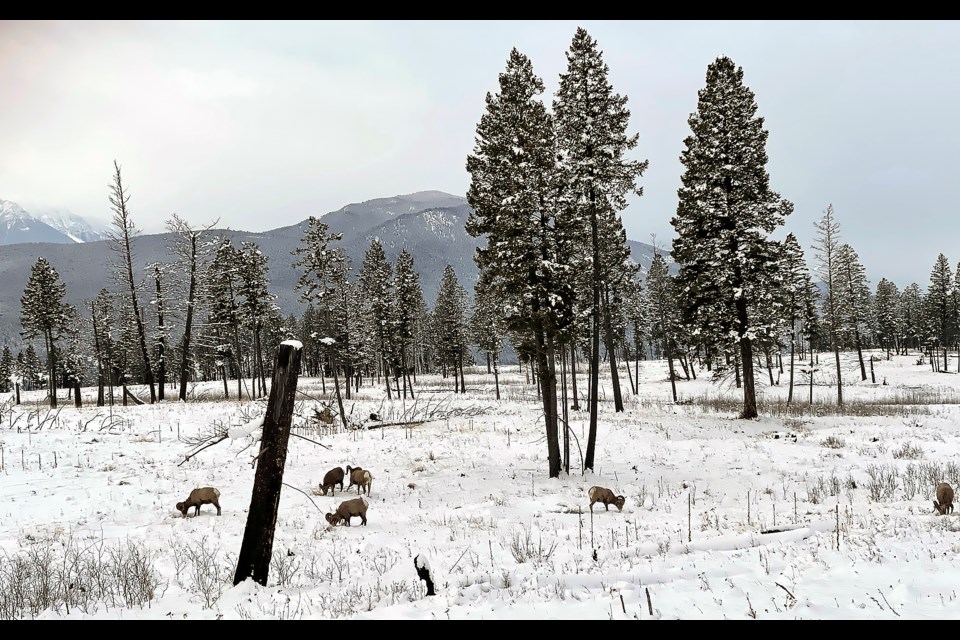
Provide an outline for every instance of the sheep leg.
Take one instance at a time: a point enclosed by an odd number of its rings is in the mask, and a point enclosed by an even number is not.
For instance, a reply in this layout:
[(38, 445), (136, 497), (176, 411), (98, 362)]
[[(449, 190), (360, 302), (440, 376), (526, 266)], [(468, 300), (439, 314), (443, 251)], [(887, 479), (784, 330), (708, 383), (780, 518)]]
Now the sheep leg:
[(608, 503), (604, 503), (605, 505), (605, 510), (608, 511), (609, 511), (609, 505)]
[(366, 527), (367, 521), (365, 514), (361, 514), (362, 521), (362, 525)]
[(217, 509), (217, 515), (219, 516), (223, 515), (221, 513), (221, 508), (217, 500), (212, 503)]

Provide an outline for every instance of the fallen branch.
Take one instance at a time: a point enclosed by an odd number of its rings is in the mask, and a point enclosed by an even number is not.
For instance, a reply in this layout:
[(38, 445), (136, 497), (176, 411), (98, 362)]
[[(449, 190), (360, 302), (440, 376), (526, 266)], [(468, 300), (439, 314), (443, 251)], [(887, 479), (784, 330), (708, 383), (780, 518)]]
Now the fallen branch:
[(879, 588), (878, 591), (883, 599), (884, 601), (892, 612), (898, 617), (900, 617), (900, 615), (890, 604), (883, 593)]
[(782, 584), (775, 582), (775, 585), (779, 587), (786, 592), (791, 599), (795, 602), (797, 601), (796, 597), (784, 586)]
[(132, 393), (128, 388), (124, 387), (123, 390), (123, 394), (127, 397), (134, 401), (135, 404), (140, 405), (146, 404)]
[(282, 485), (290, 488), (301, 493), (308, 498), (313, 505), (322, 513), (325, 512), (318, 506), (316, 504), (308, 494), (298, 488), (283, 482)]
[(226, 434), (225, 434), (215, 440), (210, 442), (193, 452), (186, 455), (183, 461), (178, 464), (178, 467), (191, 459), (205, 449), (220, 443), (230, 437)]
[(398, 422), (384, 423), (375, 425), (371, 425), (366, 427), (367, 430), (377, 429), (386, 427), (397, 426), (419, 426), (427, 422), (423, 420), (416, 420), (418, 421)]
[(333, 448), (323, 444), (301, 435), (291, 432), (291, 435), (308, 441), (318, 446), (320, 446), (329, 450)]

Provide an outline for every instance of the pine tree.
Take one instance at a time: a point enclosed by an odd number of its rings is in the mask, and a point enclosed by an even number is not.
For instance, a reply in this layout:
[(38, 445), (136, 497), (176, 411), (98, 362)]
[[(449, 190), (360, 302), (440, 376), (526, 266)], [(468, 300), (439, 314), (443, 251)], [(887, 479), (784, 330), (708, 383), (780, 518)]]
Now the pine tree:
[(534, 74), (530, 60), (514, 48), (510, 54), (506, 69), (499, 77), (499, 93), (486, 95), (486, 110), (478, 123), (473, 151), (468, 157), (466, 167), (472, 178), (466, 198), (473, 209), (465, 227), (472, 236), (486, 236), (486, 246), (478, 249), (476, 261), (481, 271), (486, 270), (502, 300), (507, 324), (512, 333), (522, 336), (537, 367), (541, 386), (550, 477), (558, 477), (561, 469), (558, 429), (556, 350), (562, 332), (571, 319), (573, 297), (569, 270), (557, 252), (571, 232), (569, 222), (557, 214), (560, 189), (553, 121), (539, 97), (544, 91), (543, 81)]
[(924, 297), (918, 283), (912, 283), (902, 291), (900, 299), (900, 313), (903, 323), (904, 349), (904, 355), (907, 355), (907, 350), (911, 345), (918, 350), (925, 339), (923, 324)]
[(392, 397), (390, 382), (390, 342), (392, 338), (394, 291), (392, 280), (392, 267), (386, 258), (382, 243), (375, 237), (366, 251), (359, 276), (361, 291), (368, 310), (368, 317), (371, 334), (376, 337), (375, 351), (379, 368), (383, 373), (385, 379), (388, 399)]
[(145, 330), (141, 315), (138, 292), (142, 284), (134, 279), (133, 268), (132, 238), (139, 232), (134, 223), (128, 207), (130, 195), (123, 186), (120, 167), (115, 159), (114, 164), (115, 170), (109, 200), (114, 213), (112, 222), (115, 228), (108, 233), (113, 248), (120, 256), (119, 262), (115, 265), (117, 281), (123, 285), (130, 295), (131, 311), (130, 316), (135, 324), (137, 341), (139, 345), (145, 381), (150, 390), (151, 403), (156, 402), (157, 398), (153, 372), (147, 347)]
[(442, 363), (454, 372), (455, 391), (466, 393), (465, 384), (463, 380), (463, 365), (469, 342), (466, 318), (467, 306), (467, 295), (465, 289), (460, 285), (453, 267), (448, 264), (444, 270), (434, 308), (434, 315), (438, 340), (438, 348)]
[(33, 390), (41, 387), (44, 383), (44, 368), (37, 354), (33, 344), (32, 343), (27, 345), (26, 349), (22, 353), (22, 358), (18, 358), (19, 371), (22, 379), (28, 385), (27, 390)]
[(33, 266), (25, 289), (21, 299), (21, 324), (24, 328), (23, 337), (27, 339), (42, 337), (47, 355), (47, 371), (49, 402), (51, 408), (57, 408), (57, 375), (56, 348), (57, 342), (63, 334), (75, 329), (76, 317), (76, 309), (64, 301), (66, 288), (58, 273), (45, 258), (40, 257)]
[[(330, 343), (330, 339), (337, 340), (333, 335), (333, 320), (338, 302), (338, 287), (343, 286), (345, 278), (340, 276), (346, 272), (346, 259), (342, 248), (329, 246), (341, 239), (342, 234), (329, 232), (328, 225), (315, 216), (310, 216), (299, 247), (292, 252), (299, 258), (292, 265), (302, 270), (297, 286), (301, 293), (300, 297), (301, 301), (316, 304), (319, 311), (318, 316), (323, 319), (320, 325), (323, 336), (318, 339), (326, 346), (331, 358), (331, 366), (335, 384), (335, 392), (344, 429), (348, 427), (341, 394), (338, 369), (339, 365), (338, 353), (344, 345), (339, 342)], [(350, 378), (347, 379), (348, 399), (349, 394)]]
[(842, 282), (840, 275), (838, 256), (840, 245), (840, 224), (834, 219), (832, 203), (830, 204), (819, 221), (815, 223), (816, 239), (813, 247), (816, 251), (817, 272), (824, 289), (822, 300), (822, 328), (829, 337), (835, 357), (838, 396), (837, 400), (838, 406), (843, 406), (842, 385), (842, 372), (839, 352), (842, 339), (843, 322), (842, 303)]
[(474, 289), (474, 301), (469, 322), (470, 333), (472, 337), (472, 342), (486, 355), (489, 374), (491, 365), (495, 384), (495, 398), (500, 401), (499, 374), (499, 359), (507, 329), (500, 295), (495, 287), (489, 269), (480, 273)]
[[(931, 336), (943, 350), (943, 370), (948, 371), (948, 347), (953, 344), (956, 332), (955, 321), (955, 314), (953, 308), (953, 285), (951, 268), (945, 255), (940, 253), (931, 272), (930, 281), (925, 298), (927, 309), (926, 317), (931, 331)], [(932, 347), (931, 348), (931, 359), (935, 358)]]
[(186, 295), (183, 304), (185, 310), (183, 331), (179, 347), (180, 356), (179, 371), (179, 401), (186, 401), (189, 375), (193, 365), (192, 359), (194, 318), (205, 287), (203, 276), (206, 272), (206, 265), (216, 244), (208, 241), (207, 237), (217, 220), (203, 226), (194, 226), (174, 213), (166, 224), (167, 230), (173, 234), (170, 250), (177, 258), (176, 266), (182, 275), (180, 282), (186, 287)]
[(113, 355), (114, 349), (115, 313), (113, 305), (113, 296), (105, 289), (101, 289), (96, 298), (90, 305), (94, 345), (94, 357), (97, 361), (98, 379), (98, 385), (97, 406), (104, 406), (105, 400), (104, 385), (109, 384), (110, 405), (114, 404), (113, 388), (114, 372), (115, 365)]
[(262, 253), (257, 244), (253, 242), (242, 242), (237, 265), (239, 279), (237, 292), (242, 299), (239, 305), (241, 316), (251, 333), (253, 344), (253, 358), (252, 367), (255, 389), (260, 397), (267, 395), (265, 366), (263, 356), (263, 335), (264, 325), (274, 308), (273, 301), (277, 297), (269, 292), (267, 275), (268, 271), (268, 257)]
[(862, 380), (867, 380), (866, 371), (863, 358), (861, 333), (868, 319), (868, 314), (870, 307), (870, 292), (864, 269), (860, 263), (858, 255), (849, 244), (843, 244), (838, 248), (836, 259), (841, 295), (839, 300), (842, 326), (847, 335), (852, 335), (854, 345), (857, 350)]
[(790, 364), (788, 402), (792, 402), (795, 376), (795, 359), (797, 343), (798, 327), (809, 335), (810, 328), (816, 324), (816, 311), (815, 307), (816, 291), (804, 258), (803, 251), (795, 235), (790, 232), (784, 241), (782, 258), (784, 274), (784, 298), (785, 310), (790, 336)]
[(678, 341), (678, 333), (681, 327), (681, 322), (675, 289), (674, 278), (669, 273), (668, 266), (662, 253), (657, 249), (646, 276), (647, 310), (650, 320), (650, 337), (659, 344), (661, 351), (668, 362), (668, 373), (670, 378), (673, 401), (677, 402), (678, 398), (676, 390), (674, 363)]
[(13, 356), (8, 345), (4, 345), (0, 359), (0, 392), (9, 392), (13, 387), (13, 377), (15, 373)]
[[(240, 334), (241, 314), (239, 297), (241, 261), (240, 253), (228, 238), (221, 238), (217, 243), (213, 256), (206, 270), (206, 296), (210, 309), (209, 326), (222, 336), (219, 349), (231, 363), (237, 380), (237, 398), (242, 400), (244, 380), (242, 343)], [(252, 394), (248, 389), (248, 396), (252, 399)]]
[(896, 284), (882, 277), (876, 288), (875, 302), (877, 325), (877, 336), (880, 346), (888, 351), (888, 359), (892, 348), (898, 355), (900, 353), (903, 330), (903, 322), (900, 301), (901, 296)]
[(157, 377), (158, 399), (162, 402), (165, 398), (167, 346), (170, 327), (166, 324), (164, 313), (166, 305), (165, 293), (162, 283), (163, 276), (167, 269), (167, 265), (159, 263), (148, 264), (147, 270), (152, 273), (155, 286), (154, 291), (154, 296), (150, 303), (155, 309), (157, 314), (157, 322), (155, 338), (155, 348), (153, 362)]
[(404, 378), (404, 398), (408, 385), (413, 398), (413, 385), (410, 376), (410, 352), (414, 343), (416, 325), (425, 305), (419, 274), (414, 267), (414, 257), (405, 247), (399, 254), (396, 262), (394, 288), (395, 294), (395, 331), (398, 345), (401, 374)]
[(686, 138), (681, 160), (685, 168), (678, 194), (680, 201), (672, 223), (677, 233), (671, 254), (680, 267), (676, 285), (685, 324), (722, 350), (738, 349), (743, 373), (744, 402), (741, 417), (752, 418), (758, 416), (753, 365), (754, 335), (771, 333), (755, 313), (777, 294), (769, 286), (776, 278), (779, 244), (768, 237), (792, 210), (794, 205), (770, 189), (765, 147), (768, 135), (759, 116), (753, 92), (743, 84), (743, 71), (727, 57), (721, 57), (708, 67), (705, 88), (699, 92), (698, 109), (687, 119), (693, 134)]
[(627, 97), (615, 93), (608, 79), (609, 69), (595, 40), (582, 28), (578, 28), (567, 53), (567, 72), (560, 75), (560, 84), (553, 104), (557, 141), (561, 154), (564, 177), (568, 191), (564, 198), (576, 218), (589, 232), (588, 248), (592, 265), (591, 294), (591, 388), (589, 436), (584, 461), (585, 467), (593, 470), (597, 428), (601, 322), (607, 329), (606, 341), (614, 386), (615, 411), (623, 411), (610, 326), (609, 306), (603, 304), (606, 298), (604, 287), (605, 279), (629, 254), (618, 212), (626, 208), (626, 194), (642, 195), (642, 189), (635, 184), (647, 166), (647, 161), (630, 161), (625, 154), (637, 146), (638, 135), (627, 135), (630, 112), (626, 107)]

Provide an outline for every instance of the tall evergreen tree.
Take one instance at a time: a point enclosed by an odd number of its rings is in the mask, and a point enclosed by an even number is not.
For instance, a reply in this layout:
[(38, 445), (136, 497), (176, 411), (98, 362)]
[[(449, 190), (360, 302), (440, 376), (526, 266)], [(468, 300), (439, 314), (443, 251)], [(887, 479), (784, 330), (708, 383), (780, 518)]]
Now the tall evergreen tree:
[(259, 396), (267, 395), (265, 366), (263, 356), (263, 336), (264, 326), (274, 308), (273, 300), (277, 297), (269, 292), (267, 275), (268, 269), (268, 257), (262, 253), (257, 244), (253, 242), (242, 242), (240, 251), (237, 256), (238, 282), (237, 292), (242, 298), (239, 307), (243, 319), (251, 334), (253, 343), (252, 360), (252, 368), (255, 388)]
[(455, 390), (465, 393), (465, 384), (463, 380), (463, 365), (469, 342), (469, 336), (467, 322), (467, 295), (465, 289), (460, 285), (453, 267), (448, 264), (444, 270), (434, 308), (434, 315), (441, 362), (452, 370), (454, 374)]
[(392, 279), (392, 268), (386, 257), (381, 241), (375, 238), (371, 242), (365, 254), (359, 277), (362, 294), (369, 312), (367, 316), (371, 333), (376, 339), (375, 349), (377, 356), (378, 368), (382, 370), (386, 384), (388, 398), (392, 397), (390, 385), (389, 347), (392, 336), (394, 293)]
[(489, 270), (480, 272), (474, 291), (474, 302), (469, 323), (472, 340), (487, 357), (488, 371), (491, 366), (494, 376), (496, 400), (500, 400), (499, 375), (499, 359), (507, 329), (500, 296), (495, 287)]
[(907, 355), (907, 350), (910, 346), (919, 349), (924, 339), (923, 318), (924, 297), (918, 283), (912, 283), (902, 290), (900, 298), (900, 313), (903, 324), (904, 348), (904, 355)]
[(132, 240), (139, 232), (134, 223), (128, 206), (130, 195), (123, 185), (120, 167), (115, 159), (113, 181), (110, 186), (111, 192), (109, 199), (114, 213), (112, 223), (114, 227), (108, 234), (112, 247), (119, 255), (119, 262), (115, 265), (117, 281), (124, 287), (129, 295), (131, 307), (130, 316), (135, 324), (137, 341), (139, 345), (145, 383), (149, 386), (151, 403), (156, 402), (157, 398), (153, 371), (147, 345), (145, 329), (141, 313), (138, 292), (143, 283), (134, 279)]
[(676, 284), (685, 323), (694, 331), (707, 336), (723, 350), (738, 348), (743, 374), (743, 419), (758, 416), (753, 363), (754, 336), (769, 332), (755, 312), (777, 293), (768, 286), (777, 276), (779, 244), (768, 237), (794, 208), (792, 204), (770, 189), (765, 147), (768, 135), (759, 116), (753, 92), (743, 84), (743, 71), (725, 56), (708, 66), (705, 88), (699, 92), (698, 109), (687, 119), (693, 134), (685, 139), (686, 148), (681, 155), (684, 171), (676, 216), (671, 221), (678, 235), (671, 251), (680, 268)]
[(473, 151), (468, 157), (466, 167), (472, 178), (466, 198), (473, 209), (465, 227), (472, 236), (486, 235), (486, 246), (478, 248), (476, 261), (481, 270), (489, 270), (489, 275), (503, 302), (506, 322), (511, 331), (524, 337), (532, 352), (540, 380), (550, 477), (558, 477), (561, 469), (558, 429), (558, 413), (556, 357), (560, 333), (570, 321), (572, 294), (569, 271), (558, 253), (558, 248), (570, 232), (570, 223), (558, 214), (559, 179), (556, 160), (557, 153), (552, 120), (538, 96), (544, 92), (544, 82), (535, 75), (530, 60), (514, 48), (510, 54), (506, 69), (499, 77), (499, 93), (486, 95), (486, 110), (478, 123)]
[[(220, 337), (218, 350), (230, 361), (237, 380), (237, 389), (238, 399), (242, 400), (244, 383), (241, 332), (241, 313), (239, 300), (241, 260), (240, 253), (228, 238), (221, 238), (218, 242), (206, 271), (206, 296), (209, 306), (209, 325)], [(249, 389), (247, 394), (253, 399)]]
[(892, 348), (898, 355), (900, 352), (900, 343), (903, 333), (903, 321), (901, 313), (900, 294), (897, 285), (883, 277), (876, 287), (875, 303), (878, 341), (880, 346), (888, 351), (888, 357)]
[(202, 226), (194, 226), (175, 213), (166, 223), (167, 231), (173, 234), (170, 250), (177, 258), (176, 266), (182, 275), (181, 284), (185, 290), (181, 305), (184, 309), (184, 322), (183, 331), (179, 346), (180, 357), (179, 370), (179, 401), (186, 401), (189, 375), (193, 365), (193, 332), (195, 315), (205, 287), (203, 277), (206, 272), (206, 265), (216, 244), (209, 241), (207, 237), (217, 220)]
[(795, 235), (790, 232), (783, 243), (784, 300), (790, 339), (790, 357), (788, 402), (792, 402), (793, 396), (798, 327), (809, 329), (816, 321), (815, 299), (816, 291), (804, 258), (803, 251)]
[(409, 384), (411, 397), (413, 397), (413, 386), (410, 377), (410, 366), (411, 350), (413, 346), (417, 321), (423, 311), (425, 304), (419, 275), (414, 266), (414, 257), (405, 247), (398, 256), (396, 263), (394, 288), (396, 305), (395, 314), (396, 325), (395, 329), (398, 348), (401, 373), (405, 380), (404, 397), (406, 397), (406, 389)]
[[(943, 352), (943, 371), (948, 370), (948, 347), (952, 345), (956, 331), (955, 326), (955, 314), (953, 308), (953, 286), (950, 264), (943, 253), (938, 255), (930, 276), (930, 281), (925, 298), (927, 309), (926, 315), (931, 332), (931, 337), (935, 339)], [(935, 357), (931, 347), (931, 358)]]
[(57, 360), (57, 342), (63, 334), (75, 329), (77, 318), (75, 308), (64, 301), (66, 288), (58, 273), (44, 257), (40, 257), (33, 266), (24, 292), (21, 298), (21, 324), (24, 330), (22, 335), (27, 339), (42, 337), (47, 355), (47, 379), (50, 408), (57, 408)]
[(626, 134), (630, 113), (626, 106), (627, 97), (616, 93), (609, 81), (609, 69), (595, 40), (582, 28), (578, 28), (567, 52), (567, 72), (560, 75), (560, 84), (553, 104), (557, 143), (561, 154), (564, 181), (567, 187), (565, 200), (575, 219), (590, 234), (585, 242), (592, 268), (590, 309), (591, 315), (590, 424), (584, 466), (593, 470), (597, 435), (601, 325), (606, 327), (608, 356), (614, 388), (615, 411), (623, 411), (623, 405), (618, 382), (609, 306), (602, 303), (610, 296), (604, 285), (629, 255), (619, 214), (627, 205), (625, 196), (630, 193), (642, 196), (642, 188), (635, 184), (648, 165), (647, 161), (628, 160), (626, 154), (637, 146), (639, 136)]
[[(333, 336), (333, 320), (338, 302), (338, 287), (344, 284), (340, 274), (345, 272), (345, 256), (342, 248), (329, 246), (341, 239), (342, 234), (329, 232), (328, 225), (315, 216), (310, 216), (307, 227), (301, 240), (301, 245), (292, 252), (298, 257), (293, 266), (302, 270), (297, 286), (301, 293), (300, 298), (302, 302), (315, 303), (323, 320), (321, 324), (323, 335), (320, 340), (328, 339), (324, 342), (331, 357), (331, 366), (335, 384), (335, 393), (344, 429), (348, 426), (341, 393), (338, 373), (339, 361), (337, 354), (345, 345), (339, 340), (340, 336)], [(330, 338), (337, 340), (332, 344), (328, 343)], [(348, 390), (350, 382), (348, 378), (347, 382)]]
[(10, 392), (14, 384), (12, 378), (15, 372), (15, 364), (13, 356), (8, 345), (4, 345), (0, 359), (0, 392)]
[(822, 300), (822, 328), (829, 337), (835, 357), (837, 388), (837, 406), (843, 406), (842, 383), (842, 371), (840, 357), (840, 347), (842, 339), (843, 322), (842, 301), (842, 280), (840, 276), (838, 255), (840, 247), (840, 224), (835, 219), (832, 204), (830, 204), (819, 221), (815, 223), (816, 237), (813, 247), (816, 251), (817, 272), (824, 289)]
[(846, 334), (852, 338), (853, 344), (857, 351), (862, 380), (867, 380), (862, 351), (862, 336), (863, 328), (867, 323), (870, 306), (870, 292), (864, 269), (857, 254), (849, 244), (844, 244), (839, 247), (836, 258), (838, 273), (841, 290), (840, 305), (842, 318), (841, 322)]
[(656, 250), (646, 277), (647, 309), (651, 322), (650, 334), (651, 340), (657, 342), (668, 363), (668, 373), (670, 378), (673, 401), (677, 402), (678, 398), (676, 390), (674, 363), (678, 341), (677, 337), (682, 324), (680, 317), (675, 289), (674, 278), (669, 273), (668, 266), (662, 253)]

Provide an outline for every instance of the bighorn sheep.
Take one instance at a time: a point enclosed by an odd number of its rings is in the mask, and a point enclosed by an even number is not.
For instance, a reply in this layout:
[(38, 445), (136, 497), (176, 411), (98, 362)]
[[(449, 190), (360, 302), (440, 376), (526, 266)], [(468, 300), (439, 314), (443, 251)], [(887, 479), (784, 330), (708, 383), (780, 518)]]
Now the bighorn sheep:
[(335, 485), (339, 484), (340, 490), (343, 491), (343, 487), (344, 471), (342, 467), (335, 467), (326, 473), (321, 484), (320, 489), (325, 497), (329, 488), (332, 496), (335, 492)]
[(937, 499), (933, 502), (935, 508), (939, 515), (943, 515), (953, 512), (953, 506), (954, 492), (951, 486), (945, 482), (940, 482), (936, 489), (936, 495)]
[(347, 468), (347, 472), (350, 481), (346, 491), (349, 491), (352, 486), (357, 485), (358, 487), (358, 494), (359, 496), (364, 488), (369, 496), (370, 488), (373, 477), (371, 473), (359, 467), (352, 467), (348, 465)]
[(217, 510), (217, 515), (221, 516), (221, 508), (218, 501), (220, 493), (216, 488), (208, 487), (193, 489), (185, 501), (176, 504), (176, 508), (186, 517), (190, 508), (195, 506), (195, 511), (194, 516), (198, 516), (201, 504), (211, 504), (215, 506)]
[(593, 505), (598, 502), (605, 504), (605, 510), (609, 511), (609, 504), (614, 504), (620, 512), (625, 502), (624, 496), (620, 495), (616, 495), (609, 489), (597, 486), (593, 486), (589, 490), (588, 494), (590, 499), (590, 510), (593, 511)]
[(362, 520), (363, 527), (367, 524), (366, 514), (368, 503), (364, 497), (343, 501), (334, 512), (325, 514), (326, 521), (331, 525), (336, 525), (341, 522), (346, 526), (350, 526), (350, 518), (359, 516)]

